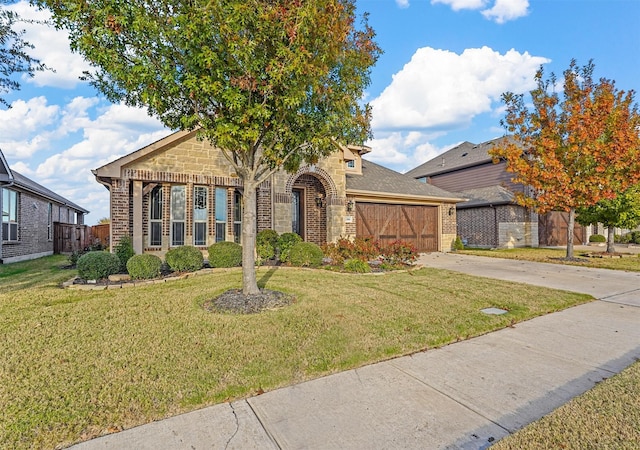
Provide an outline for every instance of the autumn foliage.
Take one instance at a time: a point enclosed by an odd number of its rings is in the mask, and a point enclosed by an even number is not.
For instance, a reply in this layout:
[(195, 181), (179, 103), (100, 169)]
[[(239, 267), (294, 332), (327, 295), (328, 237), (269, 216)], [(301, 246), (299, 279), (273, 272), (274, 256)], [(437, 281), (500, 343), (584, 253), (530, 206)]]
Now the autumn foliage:
[[(640, 119), (633, 91), (619, 91), (612, 80), (602, 78), (596, 82), (593, 78), (594, 65), (592, 61), (580, 68), (574, 59), (564, 74), (564, 87), (561, 97), (555, 75), (545, 81), (542, 67), (536, 74), (537, 87), (530, 92), (533, 107), (529, 107), (523, 94), (506, 93), (501, 97), (506, 105), (506, 115), (501, 123), (512, 138), (491, 152), (495, 160), (505, 160), (507, 171), (514, 173), (513, 181), (531, 187), (529, 191), (515, 195), (521, 205), (532, 207), (541, 214), (556, 209), (570, 212), (569, 229), (573, 229), (576, 208), (591, 206), (604, 199), (612, 199), (632, 185), (640, 182)], [(573, 256), (573, 233), (568, 233), (568, 258)]]

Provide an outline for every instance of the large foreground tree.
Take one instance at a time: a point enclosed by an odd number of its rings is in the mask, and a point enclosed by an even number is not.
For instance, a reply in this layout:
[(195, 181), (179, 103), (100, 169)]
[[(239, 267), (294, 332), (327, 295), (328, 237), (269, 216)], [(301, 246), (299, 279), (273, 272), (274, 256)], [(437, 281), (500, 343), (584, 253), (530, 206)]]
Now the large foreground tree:
[(28, 50), (34, 47), (29, 42), (24, 39), (24, 31), (17, 28), (21, 21), (20, 17), (14, 12), (5, 7), (13, 2), (10, 0), (0, 0), (0, 104), (7, 106), (9, 105), (2, 95), (20, 89), (20, 84), (14, 75), (25, 74), (32, 77), (36, 71), (44, 70), (45, 66), (36, 59), (29, 55)]
[(109, 100), (144, 107), (171, 129), (199, 130), (199, 136), (221, 150), (243, 182), (243, 294), (259, 294), (255, 273), (256, 187), (280, 167), (293, 171), (302, 161), (314, 162), (336, 150), (336, 142), (361, 143), (370, 137), (370, 109), (360, 102), (370, 79), (370, 71), (380, 52), (365, 16), (357, 21), (354, 0), (203, 0), (181, 1), (155, 0), (95, 0), (35, 0), (38, 4), (51, 10), (58, 26), (69, 30), (72, 49), (83, 55), (97, 69), (87, 77)]
[(640, 225), (640, 183), (629, 188), (624, 192), (611, 199), (602, 200), (590, 207), (582, 208), (577, 208), (577, 221), (583, 225), (588, 225), (596, 223), (602, 223), (607, 229), (607, 247), (606, 252), (611, 253), (615, 252), (614, 241), (614, 234), (615, 228), (623, 228), (632, 229)]
[(640, 180), (640, 118), (633, 91), (626, 92), (617, 90), (613, 81), (602, 78), (598, 81), (593, 79), (594, 63), (590, 62), (582, 68), (573, 59), (564, 74), (563, 99), (557, 91), (557, 80), (553, 74), (545, 81), (542, 67), (536, 74), (537, 87), (530, 92), (532, 107), (528, 105), (523, 94), (506, 93), (501, 97), (506, 105), (506, 116), (501, 122), (507, 132), (515, 138), (503, 146), (492, 151), (493, 158), (506, 160), (507, 170), (515, 174), (513, 181), (533, 188), (532, 195), (517, 194), (516, 201), (543, 214), (553, 210), (569, 211), (566, 258), (573, 258), (573, 234), (576, 208), (591, 206), (604, 199), (611, 199)]

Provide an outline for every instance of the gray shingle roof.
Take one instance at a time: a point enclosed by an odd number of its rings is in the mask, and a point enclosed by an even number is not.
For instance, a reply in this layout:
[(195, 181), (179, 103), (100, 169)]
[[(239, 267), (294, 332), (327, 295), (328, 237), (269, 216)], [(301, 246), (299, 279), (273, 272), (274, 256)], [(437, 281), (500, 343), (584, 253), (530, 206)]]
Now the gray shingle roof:
[(469, 200), (458, 204), (456, 208), (463, 209), (481, 206), (507, 204), (514, 203), (514, 195), (512, 192), (500, 185), (493, 186), (466, 190), (456, 194)]
[(348, 173), (346, 176), (346, 182), (347, 190), (355, 190), (384, 193), (412, 195), (455, 200), (461, 197), (432, 185), (420, 182), (400, 173), (384, 167), (362, 158), (362, 175)]
[(77, 211), (87, 214), (89, 211), (50, 190), (47, 188), (35, 182), (12, 169), (13, 179), (15, 185), (22, 188), (69, 207)]
[(509, 137), (500, 137), (477, 145), (469, 142), (464, 142), (440, 155), (407, 172), (406, 175), (417, 178), (439, 174), (491, 161), (492, 157), (487, 153), (490, 149), (500, 144), (506, 139), (512, 139)]

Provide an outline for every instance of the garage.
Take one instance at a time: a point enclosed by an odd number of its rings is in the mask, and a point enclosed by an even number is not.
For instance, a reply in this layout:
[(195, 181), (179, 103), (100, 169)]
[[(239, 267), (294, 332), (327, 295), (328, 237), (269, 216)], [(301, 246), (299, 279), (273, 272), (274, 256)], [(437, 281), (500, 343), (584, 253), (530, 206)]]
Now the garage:
[(365, 203), (357, 202), (356, 207), (356, 237), (372, 237), (383, 245), (387, 245), (397, 240), (401, 240), (411, 243), (421, 252), (429, 252), (438, 251), (438, 206), (371, 203)]

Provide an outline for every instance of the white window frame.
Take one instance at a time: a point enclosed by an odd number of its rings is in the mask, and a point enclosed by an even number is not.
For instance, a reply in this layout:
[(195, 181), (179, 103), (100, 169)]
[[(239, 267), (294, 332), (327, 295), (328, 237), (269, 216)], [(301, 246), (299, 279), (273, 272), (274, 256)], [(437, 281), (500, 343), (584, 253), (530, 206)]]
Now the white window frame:
[(228, 193), (226, 188), (215, 187), (215, 242), (226, 241), (226, 233), (228, 212), (227, 209)]
[[(149, 194), (149, 247), (162, 247), (162, 241), (163, 203), (163, 186), (155, 186)], [(153, 241), (154, 234), (153, 230), (154, 226), (159, 229), (159, 241)], [(158, 201), (154, 207), (154, 200), (156, 197)], [(158, 196), (154, 197), (154, 192)]]
[[(208, 187), (204, 186), (194, 186), (193, 201), (193, 241), (195, 246), (207, 246), (208, 224)], [(196, 229), (204, 227), (204, 232), (201, 231), (203, 239), (197, 240), (198, 233)]]
[[(185, 245), (185, 237), (186, 231), (185, 227), (186, 221), (186, 185), (173, 185), (171, 188), (170, 234), (170, 240), (172, 248)], [(176, 230), (181, 227), (181, 233)]]
[(2, 191), (3, 198), (2, 211), (2, 240), (6, 242), (19, 242), (19, 213), (18, 209), (19, 203), (19, 192), (9, 189), (3, 188)]

